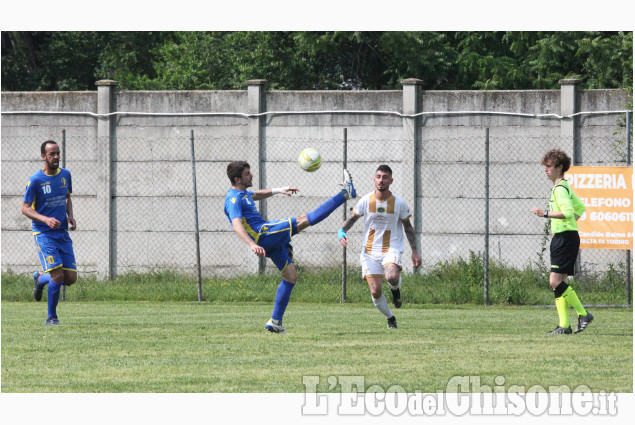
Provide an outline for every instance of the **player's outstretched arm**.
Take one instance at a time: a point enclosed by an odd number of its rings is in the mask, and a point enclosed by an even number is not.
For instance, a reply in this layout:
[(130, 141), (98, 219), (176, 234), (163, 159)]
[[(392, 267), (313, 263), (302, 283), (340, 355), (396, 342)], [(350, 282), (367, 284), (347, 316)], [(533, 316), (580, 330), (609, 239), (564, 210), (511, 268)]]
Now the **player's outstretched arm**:
[(412, 254), (411, 258), (412, 258), (413, 265), (415, 268), (421, 266), (421, 259), (419, 254), (417, 250), (415, 234), (414, 229), (409, 219), (405, 219), (407, 220), (402, 220), (404, 231), (410, 245)]
[(354, 224), (360, 217), (355, 214), (353, 210), (350, 217), (343, 222), (341, 228), (338, 232), (338, 238), (342, 246), (346, 247), (348, 244), (348, 239), (346, 233)]
[[(286, 186), (288, 187), (279, 188), (281, 194), (288, 196), (290, 196), (293, 194), (297, 193), (299, 190), (298, 188), (294, 187), (290, 187)], [(272, 189), (272, 191), (276, 191), (276, 189)], [(272, 194), (277, 194), (275, 193), (274, 193)]]
[(232, 221), (232, 228), (235, 234), (249, 246), (256, 255), (260, 257), (264, 257), (266, 253), (265, 249), (255, 243), (250, 237), (244, 227), (240, 218), (234, 218)]
[(296, 193), (300, 190), (295, 187), (286, 186), (284, 187), (268, 189), (262, 189), (254, 192), (254, 194), (252, 197), (253, 200), (260, 200), (265, 199), (277, 194), (282, 194), (287, 196), (291, 196), (291, 195)]

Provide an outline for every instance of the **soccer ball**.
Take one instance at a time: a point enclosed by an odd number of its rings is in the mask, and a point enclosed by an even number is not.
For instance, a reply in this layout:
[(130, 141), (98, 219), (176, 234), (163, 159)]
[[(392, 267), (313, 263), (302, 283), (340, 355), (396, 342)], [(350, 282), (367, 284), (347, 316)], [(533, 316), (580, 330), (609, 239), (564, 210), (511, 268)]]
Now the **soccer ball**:
[(304, 170), (308, 172), (312, 172), (318, 170), (321, 165), (321, 156), (318, 150), (312, 148), (308, 148), (303, 150), (300, 154), (298, 159), (300, 167)]

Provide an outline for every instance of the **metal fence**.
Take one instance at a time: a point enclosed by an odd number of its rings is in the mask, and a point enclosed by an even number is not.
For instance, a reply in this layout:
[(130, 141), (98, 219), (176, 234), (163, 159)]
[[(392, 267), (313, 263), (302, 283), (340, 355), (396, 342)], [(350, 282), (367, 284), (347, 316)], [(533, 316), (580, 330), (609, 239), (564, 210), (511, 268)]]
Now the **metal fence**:
[[(393, 168), (393, 191), (406, 199), (413, 210), (423, 271), (438, 264), (477, 254), (511, 267), (548, 267), (548, 231), (544, 221), (529, 213), (532, 206), (545, 207), (551, 188), (539, 160), (548, 149), (559, 148), (571, 152), (572, 142), (568, 137), (490, 137), (485, 128), (482, 136), (448, 139), (421, 139), (415, 150), (414, 171), (402, 148), (413, 141), (395, 140), (354, 140), (343, 135), (339, 140), (268, 138), (261, 152), (259, 142), (248, 138), (200, 136), (193, 130), (188, 136), (147, 139), (139, 138), (118, 138), (113, 170), (112, 242), (106, 242), (99, 230), (104, 217), (97, 199), (105, 178), (97, 171), (99, 144), (107, 141), (76, 136), (65, 130), (59, 134), (23, 137), (2, 137), (2, 270), (28, 271), (39, 267), (30, 236), (30, 221), (18, 212), (28, 177), (41, 166), (39, 151), (41, 142), (51, 137), (61, 143), (63, 165), (73, 173), (73, 200), (78, 229), (73, 235), (79, 274), (95, 274), (99, 258), (111, 249), (117, 274), (165, 269), (208, 276), (222, 276), (275, 271), (272, 262), (261, 263), (234, 234), (223, 212), (224, 197), (230, 184), (225, 172), (228, 161), (248, 160), (259, 184), (265, 187), (298, 186), (301, 192), (290, 198), (279, 195), (260, 202), (260, 210), (267, 219), (298, 216), (312, 210), (339, 191), (344, 160), (352, 174), (360, 196), (373, 190), (373, 174), (378, 165), (385, 163)], [(338, 211), (319, 224), (292, 238), (296, 263), (302, 267), (329, 268), (342, 266), (343, 256), (336, 235), (344, 216)], [(609, 137), (590, 137), (579, 140), (576, 165), (630, 166), (631, 162), (631, 140), (626, 134)], [(629, 284), (633, 262), (629, 251), (605, 250), (582, 250), (579, 262), (581, 278), (616, 269)], [(298, 167), (297, 156), (306, 146), (319, 149), (324, 163), (316, 173), (306, 173)], [(351, 231), (347, 260), (349, 268), (357, 269), (363, 226), (358, 223)], [(409, 186), (405, 175), (413, 172), (417, 180), (414, 188)], [(409, 247), (405, 249), (404, 266), (411, 272)], [(353, 208), (355, 201), (348, 201), (346, 208)]]

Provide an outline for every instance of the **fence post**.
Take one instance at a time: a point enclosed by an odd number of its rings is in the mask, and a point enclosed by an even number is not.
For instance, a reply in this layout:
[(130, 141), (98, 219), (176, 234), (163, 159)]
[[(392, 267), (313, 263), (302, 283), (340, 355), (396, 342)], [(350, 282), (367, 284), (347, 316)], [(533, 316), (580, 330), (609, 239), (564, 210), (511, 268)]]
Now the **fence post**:
[[(342, 248), (342, 295), (341, 302), (346, 302), (347, 284), (347, 250), (344, 245)], [(347, 128), (343, 128), (343, 168), (346, 169), (347, 167)], [(346, 221), (347, 217), (347, 202), (345, 201), (343, 205), (343, 221)]]
[[(62, 131), (61, 147), (60, 145), (61, 153), (61, 166), (62, 168), (66, 168), (66, 131), (64, 128)], [(66, 285), (62, 285), (61, 297), (61, 301), (66, 301)]]
[[(248, 132), (250, 141), (257, 141), (258, 145), (257, 157), (257, 164), (258, 174), (255, 178), (254, 187), (259, 189), (263, 189), (267, 187), (266, 165), (266, 146), (264, 134), (265, 120), (263, 115), (255, 118), (250, 118), (248, 124)], [(248, 114), (259, 114), (265, 111), (265, 98), (264, 91), (267, 80), (263, 79), (247, 80), (248, 90)], [(267, 200), (259, 200), (259, 210), (262, 216), (267, 220)], [(262, 275), (265, 270), (266, 258), (258, 257), (257, 272)], [(246, 160), (254, 167), (253, 162), (248, 159)]]
[(490, 185), (490, 160), (489, 131), (489, 127), (487, 127), (484, 132), (485, 142), (485, 234), (484, 267), (484, 304), (489, 305), (489, 229), (489, 215)]
[[(97, 197), (101, 206), (99, 210), (103, 212), (102, 219), (97, 221), (102, 223), (101, 233), (105, 239), (104, 244), (105, 249), (103, 255), (97, 255), (97, 274), (113, 280), (116, 276), (116, 239), (113, 234), (116, 227), (116, 206), (113, 197), (115, 189), (116, 134), (115, 129), (116, 119), (112, 116), (99, 116), (97, 123), (97, 165), (100, 169), (99, 173), (103, 176), (102, 185), (97, 191)], [(118, 82), (110, 80), (100, 80), (95, 83), (97, 87), (97, 114), (109, 114), (116, 111), (116, 105), (115, 90)]]
[[(632, 121), (631, 112), (627, 110), (626, 115), (626, 160), (627, 166), (632, 166), (631, 155), (631, 129)], [(627, 305), (630, 307), (632, 303), (631, 294), (632, 268), (631, 270), (631, 250), (626, 250), (627, 276), (626, 288), (627, 296)]]
[[(561, 86), (560, 99), (560, 115), (564, 117), (579, 112), (578, 85), (583, 81), (579, 79), (562, 79), (558, 81)], [(560, 134), (562, 139), (567, 139), (571, 144), (571, 165), (579, 165), (582, 161), (582, 149), (579, 138), (578, 121), (578, 117), (573, 117), (560, 120)], [(575, 273), (578, 274), (580, 270), (583, 255), (580, 250), (574, 266)]]
[(203, 301), (202, 292), (201, 265), (200, 252), (200, 240), (199, 227), (198, 210), (197, 193), (196, 174), (195, 155), (194, 132), (195, 131), (191, 130), (191, 156), (192, 176), (193, 190), (194, 212), (195, 235), (196, 251), (197, 273), (198, 302)]
[[(578, 87), (582, 80), (576, 79), (562, 79), (558, 81), (561, 86), (560, 97), (560, 115), (564, 117), (579, 112)], [(571, 150), (572, 166), (581, 163), (581, 150), (579, 144), (578, 117), (573, 117), (560, 120), (560, 134), (563, 139), (567, 139), (572, 143)]]
[[(413, 207), (413, 214), (414, 228), (417, 248), (420, 253), (421, 226), (422, 224), (420, 201), (419, 203), (421, 173), (420, 166), (420, 155), (419, 140), (420, 136), (419, 121), (417, 118), (405, 117), (402, 124), (404, 141), (405, 145), (403, 151), (403, 192), (406, 202)], [(403, 87), (403, 109), (402, 113), (406, 115), (413, 115), (419, 112), (419, 102), (421, 91), (422, 80), (414, 78), (401, 80)], [(417, 273), (417, 269), (412, 267), (413, 273)]]

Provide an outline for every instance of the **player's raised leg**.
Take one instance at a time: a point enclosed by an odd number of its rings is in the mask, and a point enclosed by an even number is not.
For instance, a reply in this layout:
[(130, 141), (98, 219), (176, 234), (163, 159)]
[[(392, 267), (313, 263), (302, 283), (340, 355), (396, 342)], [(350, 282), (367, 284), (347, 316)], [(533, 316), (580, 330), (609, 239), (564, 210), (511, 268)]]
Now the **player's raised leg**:
[(50, 273), (45, 273), (43, 274), (36, 270), (33, 274), (34, 286), (33, 293), (35, 301), (41, 301), (44, 287), (49, 283), (50, 279)]
[(46, 272), (42, 273), (36, 270), (33, 274), (34, 286), (33, 293), (35, 301), (41, 301), (44, 287), (50, 282), (50, 273), (47, 271), (50, 267), (46, 257), (50, 255), (55, 255), (56, 251), (51, 251), (48, 243), (48, 239), (43, 237), (40, 235), (34, 235), (34, 242), (37, 249), (39, 259), (43, 269)]
[(325, 219), (347, 200), (352, 199), (356, 197), (356, 191), (353, 184), (351, 175), (347, 170), (343, 170), (344, 182), (342, 185), (342, 189), (339, 193), (328, 200), (312, 211), (302, 215), (297, 218), (297, 231), (299, 232), (309, 227), (317, 224)]
[(65, 286), (72, 286), (77, 280), (77, 273), (75, 270), (71, 270), (65, 269), (64, 272), (64, 278), (62, 284)]

